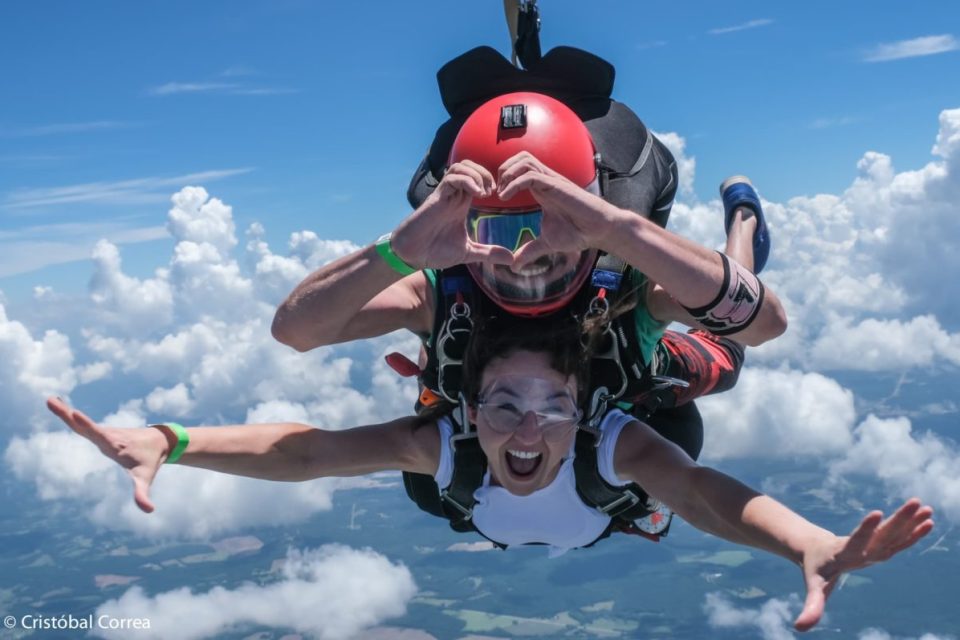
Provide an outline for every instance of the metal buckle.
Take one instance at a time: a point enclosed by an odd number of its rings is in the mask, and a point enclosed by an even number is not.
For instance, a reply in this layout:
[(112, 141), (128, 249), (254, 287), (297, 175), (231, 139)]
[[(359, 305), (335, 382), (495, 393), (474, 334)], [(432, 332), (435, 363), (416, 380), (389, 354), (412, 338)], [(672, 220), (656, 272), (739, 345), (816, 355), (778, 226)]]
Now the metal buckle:
[(441, 491), (441, 499), (452, 506), (464, 516), (464, 520), (467, 521), (472, 519), (472, 508), (468, 509), (452, 498), (446, 490)]
[(676, 386), (683, 388), (689, 388), (690, 384), (688, 381), (670, 376), (652, 376), (650, 379), (653, 384), (651, 391), (657, 391)]
[(598, 507), (598, 510), (607, 515), (613, 510), (625, 502), (629, 501), (630, 505), (626, 508), (631, 508), (640, 502), (640, 498), (630, 490), (625, 490), (620, 497), (609, 504), (602, 507)]

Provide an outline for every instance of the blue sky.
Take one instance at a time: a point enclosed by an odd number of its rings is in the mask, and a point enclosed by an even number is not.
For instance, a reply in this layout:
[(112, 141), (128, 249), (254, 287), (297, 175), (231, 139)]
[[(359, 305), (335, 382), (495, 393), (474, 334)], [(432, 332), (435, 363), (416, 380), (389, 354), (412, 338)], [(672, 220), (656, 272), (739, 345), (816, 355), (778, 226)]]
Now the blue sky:
[[(3, 6), (0, 56), (5, 96), (0, 106), (0, 247), (7, 247), (7, 263), (0, 268), (0, 288), (14, 301), (37, 284), (80, 283), (90, 272), (67, 265), (21, 276), (9, 274), (88, 250), (98, 232), (123, 241), (161, 237), (169, 196), (186, 183), (200, 183), (233, 207), (239, 228), (259, 219), (272, 240), (281, 243), (292, 230), (310, 228), (322, 236), (366, 243), (394, 225), (407, 210), (403, 189), (444, 114), (433, 75), (443, 62), (472, 46), (488, 43), (506, 52), (507, 36), (500, 3), (313, 3), (292, 1), (205, 3), (16, 3)], [(855, 3), (595, 3), (543, 0), (543, 48), (565, 43), (591, 50), (617, 65), (616, 97), (630, 105), (653, 130), (680, 134), (697, 162), (696, 196), (707, 201), (726, 174), (747, 173), (771, 200), (838, 191), (849, 185), (863, 152), (874, 149), (893, 156), (898, 171), (928, 162), (939, 110), (959, 103), (960, 51), (950, 25), (960, 24), (955, 3), (921, 2), (905, 12), (898, 2), (872, 2), (868, 11)], [(141, 244), (126, 263), (137, 272), (169, 247), (168, 240)], [(926, 38), (914, 44), (913, 54), (939, 52), (870, 63), (883, 46)], [(12, 256), (29, 255), (17, 268)]]

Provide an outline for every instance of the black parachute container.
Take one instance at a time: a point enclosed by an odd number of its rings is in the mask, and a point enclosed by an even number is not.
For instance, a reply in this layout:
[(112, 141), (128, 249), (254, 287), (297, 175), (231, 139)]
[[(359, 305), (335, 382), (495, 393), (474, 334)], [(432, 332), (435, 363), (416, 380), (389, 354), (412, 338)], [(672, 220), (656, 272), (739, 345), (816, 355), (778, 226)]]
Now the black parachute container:
[(564, 102), (582, 119), (593, 137), (600, 159), (599, 163), (601, 192), (607, 201), (645, 216), (665, 227), (677, 186), (677, 168), (672, 154), (647, 128), (629, 107), (611, 98), (615, 76), (614, 66), (594, 54), (572, 47), (562, 46), (554, 48), (541, 57), (533, 56), (525, 62), (526, 69), (517, 68), (492, 47), (482, 46), (466, 52), (443, 65), (436, 74), (441, 98), (450, 118), (439, 127), (427, 153), (413, 177), (407, 195), (411, 206), (418, 207), (437, 185), (445, 170), (451, 146), (465, 119), (479, 106), (495, 96), (518, 91), (540, 92)]

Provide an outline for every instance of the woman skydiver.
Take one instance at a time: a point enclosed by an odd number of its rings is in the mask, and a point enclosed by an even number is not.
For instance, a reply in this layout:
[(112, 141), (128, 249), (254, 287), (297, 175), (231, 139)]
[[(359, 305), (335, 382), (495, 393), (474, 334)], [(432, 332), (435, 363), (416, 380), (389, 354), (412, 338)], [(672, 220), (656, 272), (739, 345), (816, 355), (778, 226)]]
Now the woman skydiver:
[[(473, 525), (486, 537), (500, 544), (544, 543), (563, 549), (588, 546), (601, 537), (611, 522), (609, 516), (585, 504), (578, 495), (574, 467), (577, 428), (582, 428), (589, 360), (582, 329), (574, 324), (531, 320), (512, 324), (513, 333), (500, 332), (495, 320), (476, 329), (464, 364), (466, 412), (487, 461), (483, 484), (474, 494)], [(697, 528), (734, 542), (766, 550), (800, 565), (807, 592), (805, 604), (794, 625), (799, 631), (810, 629), (821, 619), (827, 598), (842, 574), (887, 559), (917, 542), (933, 528), (932, 509), (913, 498), (885, 520), (879, 510), (868, 513), (849, 536), (838, 536), (809, 522), (780, 503), (711, 468), (697, 464), (678, 447), (635, 418), (616, 409), (607, 413), (600, 425), (602, 436), (596, 452), (600, 474), (612, 485), (635, 483)], [(148, 492), (163, 462), (172, 462), (237, 475), (279, 481), (302, 481), (331, 476), (355, 476), (393, 469), (433, 476), (441, 488), (450, 482), (457, 437), (452, 415), (409, 416), (386, 423), (333, 431), (292, 423), (189, 428), (168, 424), (141, 429), (103, 427), (57, 398), (49, 398), (48, 407), (75, 432), (97, 445), (101, 452), (127, 470), (133, 480), (135, 504), (147, 514), (155, 509)]]

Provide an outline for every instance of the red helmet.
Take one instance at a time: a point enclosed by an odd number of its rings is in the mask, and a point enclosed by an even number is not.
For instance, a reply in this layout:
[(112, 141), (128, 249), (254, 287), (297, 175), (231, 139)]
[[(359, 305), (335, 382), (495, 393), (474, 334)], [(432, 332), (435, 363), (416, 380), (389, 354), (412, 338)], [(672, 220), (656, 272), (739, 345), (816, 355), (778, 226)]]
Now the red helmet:
[[(546, 95), (527, 92), (519, 92), (499, 96), (483, 104), (467, 118), (453, 143), (449, 158), (450, 164), (467, 159), (482, 166), (495, 176), (504, 161), (523, 151), (529, 152), (547, 166), (577, 185), (598, 193), (595, 148), (589, 132), (578, 116), (564, 104)], [(586, 251), (579, 254), (554, 254), (541, 258), (517, 273), (506, 266), (477, 263), (467, 265), (476, 282), (493, 301), (512, 314), (533, 316), (549, 313), (566, 305), (574, 296), (590, 273), (597, 251)], [(513, 251), (540, 233), (541, 207), (530, 191), (521, 191), (508, 200), (502, 200), (495, 194), (473, 200), (467, 222), (469, 237), (478, 242), (503, 246)]]

